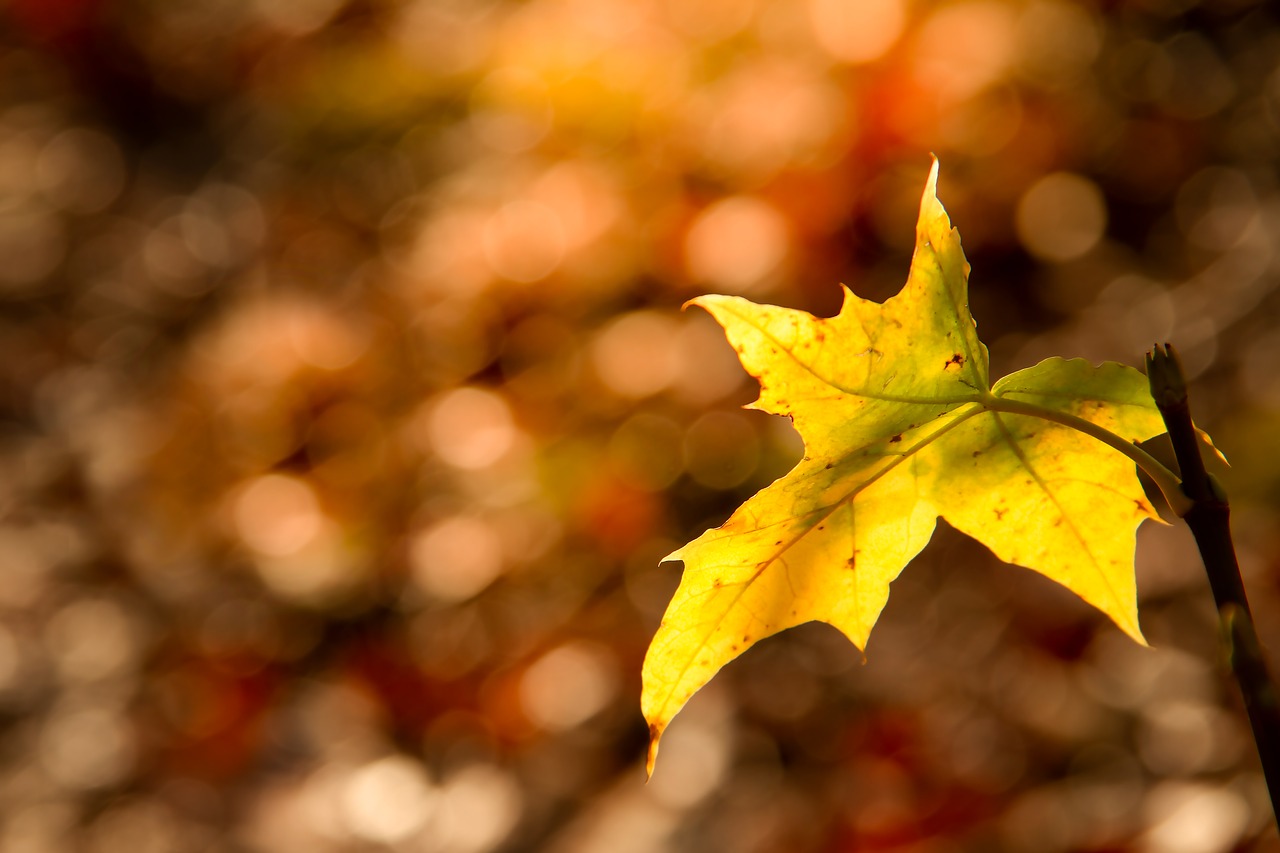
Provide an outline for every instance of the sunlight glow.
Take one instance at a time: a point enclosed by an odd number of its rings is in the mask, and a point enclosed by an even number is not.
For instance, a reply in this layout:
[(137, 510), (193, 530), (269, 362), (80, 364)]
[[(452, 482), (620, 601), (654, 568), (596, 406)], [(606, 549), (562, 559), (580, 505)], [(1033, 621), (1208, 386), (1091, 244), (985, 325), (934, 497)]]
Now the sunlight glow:
[(1105, 201), (1097, 185), (1085, 177), (1067, 172), (1057, 172), (1042, 177), (1024, 193), (1018, 203), (1015, 222), (1019, 239), (1031, 254), (1044, 260), (1060, 262), (1072, 260), (1085, 254), (1097, 244), (1105, 232), (1107, 221)]
[(903, 0), (859, 0), (853, 3), (846, 0), (810, 0), (809, 9), (814, 35), (820, 46), (836, 60), (848, 63), (866, 63), (880, 58), (896, 43), (903, 31), (906, 16)]
[(429, 595), (448, 601), (461, 601), (476, 595), (491, 583), (501, 573), (503, 566), (502, 546), (496, 530), (484, 520), (468, 516), (454, 516), (440, 521), (417, 534), (410, 544), (410, 563), (414, 578)]
[(300, 550), (317, 537), (323, 521), (316, 497), (310, 486), (303, 481), (286, 475), (270, 474), (255, 479), (246, 485), (235, 500), (233, 513), (236, 529), (244, 543), (257, 552), (270, 556), (286, 556)]
[(483, 244), (485, 257), (493, 272), (503, 278), (519, 283), (526, 284), (538, 281), (550, 275), (563, 261), (566, 252), (564, 229), (556, 213), (544, 205), (526, 201), (513, 201), (503, 206), (488, 221), (483, 232)]
[(508, 405), (499, 395), (478, 388), (464, 387), (443, 394), (430, 405), (426, 424), (427, 436), (431, 447), (442, 460), (457, 468), (471, 470), (487, 468), (503, 457), (515, 445), (517, 434)]
[(405, 840), (421, 829), (432, 815), (438, 803), (438, 793), (421, 764), (406, 757), (388, 756), (367, 764), (352, 774), (341, 795), (340, 805), (346, 825), (355, 836), (376, 843), (395, 843)]
[(520, 685), (521, 704), (529, 718), (540, 727), (552, 731), (563, 731), (577, 726), (604, 709), (616, 693), (618, 686), (616, 665), (606, 650), (593, 644), (573, 641), (550, 651), (537, 661), (525, 672)]
[(677, 326), (675, 320), (658, 312), (638, 311), (622, 316), (605, 327), (594, 340), (591, 351), (594, 367), (605, 384), (620, 396), (637, 399), (658, 393), (676, 379), (679, 366), (673, 344)]
[(786, 220), (775, 208), (764, 201), (750, 196), (734, 196), (714, 203), (702, 212), (691, 226), (686, 238), (686, 261), (691, 277), (714, 289), (733, 294), (750, 293), (764, 288), (771, 274), (782, 264), (789, 250), (790, 237)]

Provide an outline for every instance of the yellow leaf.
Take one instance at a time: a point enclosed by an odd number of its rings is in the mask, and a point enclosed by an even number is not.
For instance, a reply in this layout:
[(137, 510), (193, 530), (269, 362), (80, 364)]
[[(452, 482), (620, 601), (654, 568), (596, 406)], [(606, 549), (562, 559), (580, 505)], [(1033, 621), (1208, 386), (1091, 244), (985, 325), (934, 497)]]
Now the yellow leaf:
[(968, 270), (957, 233), (936, 197), (936, 160), (923, 195), (909, 279), (900, 293), (879, 305), (845, 290), (843, 308), (831, 319), (723, 295), (693, 299), (723, 326), (744, 367), (761, 382), (755, 408), (791, 417), (805, 444), (805, 457), (793, 470), (745, 502), (723, 526), (707, 531), (665, 559), (684, 561), (684, 575), (643, 663), (642, 707), (652, 734), (647, 769), (652, 773), (660, 736), (674, 715), (717, 671), (760, 639), (804, 622), (824, 620), (863, 649), (899, 572), (930, 540), (938, 516), (984, 544), (1003, 560), (1032, 569), (1069, 588), (1140, 643), (1133, 564), (1136, 527), (1155, 514), (1140, 486), (1132, 459), (1117, 450), (1165, 429), (1142, 374), (1126, 366), (1053, 358), (989, 384), (987, 355), (966, 302)]

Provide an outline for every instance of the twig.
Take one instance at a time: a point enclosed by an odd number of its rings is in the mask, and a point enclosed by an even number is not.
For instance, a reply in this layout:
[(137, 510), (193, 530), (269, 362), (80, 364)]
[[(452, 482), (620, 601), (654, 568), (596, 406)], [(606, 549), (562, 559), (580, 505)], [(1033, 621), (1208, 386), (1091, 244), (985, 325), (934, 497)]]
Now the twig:
[(1167, 342), (1162, 350), (1158, 344), (1145, 360), (1152, 394), (1168, 430), (1182, 479), (1182, 488), (1192, 505), (1182, 514), (1197, 542), (1219, 613), (1230, 664), (1241, 690), (1271, 797), (1273, 812), (1280, 817), (1280, 701), (1259, 642), (1240, 573), (1229, 526), (1229, 505), (1224, 489), (1206, 470), (1190, 412), (1185, 377), (1174, 349)]

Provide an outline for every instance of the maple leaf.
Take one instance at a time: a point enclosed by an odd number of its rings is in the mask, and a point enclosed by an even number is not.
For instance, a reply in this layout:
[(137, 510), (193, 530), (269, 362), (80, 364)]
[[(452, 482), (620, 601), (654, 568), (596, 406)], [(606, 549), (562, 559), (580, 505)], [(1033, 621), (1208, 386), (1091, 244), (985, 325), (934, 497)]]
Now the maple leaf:
[(791, 417), (806, 446), (797, 467), (744, 503), (723, 526), (707, 531), (665, 559), (685, 561), (684, 575), (648, 651), (643, 668), (642, 708), (652, 735), (647, 767), (651, 774), (661, 734), (675, 714), (720, 668), (764, 637), (807, 621), (827, 621), (862, 649), (888, 597), (890, 584), (930, 539), (939, 517), (986, 546), (1002, 560), (1032, 569), (1061, 584), (1109, 616), (1126, 634), (1143, 643), (1138, 623), (1133, 559), (1137, 526), (1156, 515), (1137, 478), (1133, 459), (1144, 455), (1132, 445), (1165, 431), (1143, 373), (1124, 365), (1052, 358), (990, 384), (987, 354), (967, 305), (968, 262), (936, 191), (938, 163), (935, 159), (923, 196), (909, 277), (901, 292), (879, 305), (844, 290), (843, 308), (831, 319), (716, 294), (693, 299), (723, 326), (744, 367), (760, 381), (760, 397), (751, 407)]

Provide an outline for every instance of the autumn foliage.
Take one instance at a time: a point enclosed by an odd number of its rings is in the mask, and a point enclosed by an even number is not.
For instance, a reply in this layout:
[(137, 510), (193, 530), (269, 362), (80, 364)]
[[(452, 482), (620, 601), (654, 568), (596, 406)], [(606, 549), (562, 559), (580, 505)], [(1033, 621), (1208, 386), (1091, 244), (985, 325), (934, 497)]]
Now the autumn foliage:
[[(968, 264), (936, 192), (938, 164), (935, 160), (921, 204), (910, 274), (902, 292), (879, 305), (846, 291), (842, 310), (830, 320), (732, 297), (710, 296), (692, 300), (718, 319), (747, 371), (760, 380), (761, 394), (754, 407), (791, 418), (805, 442), (805, 456), (793, 470), (743, 504), (729, 520), (668, 556), (685, 564), (684, 576), (646, 658), (643, 706), (651, 731), (650, 773), (662, 731), (687, 700), (723, 666), (762, 638), (808, 621), (829, 622), (862, 649), (888, 597), (891, 582), (929, 541), (938, 516), (985, 545), (998, 557), (1052, 578), (1101, 610), (1139, 643), (1134, 556), (1136, 526), (1157, 517), (1139, 482), (1133, 460), (1116, 449), (1159, 435), (1165, 429), (1142, 373), (1124, 365), (1053, 358), (990, 383), (987, 353), (968, 310)], [(1096, 427), (1114, 435), (1112, 447), (1098, 439)]]

